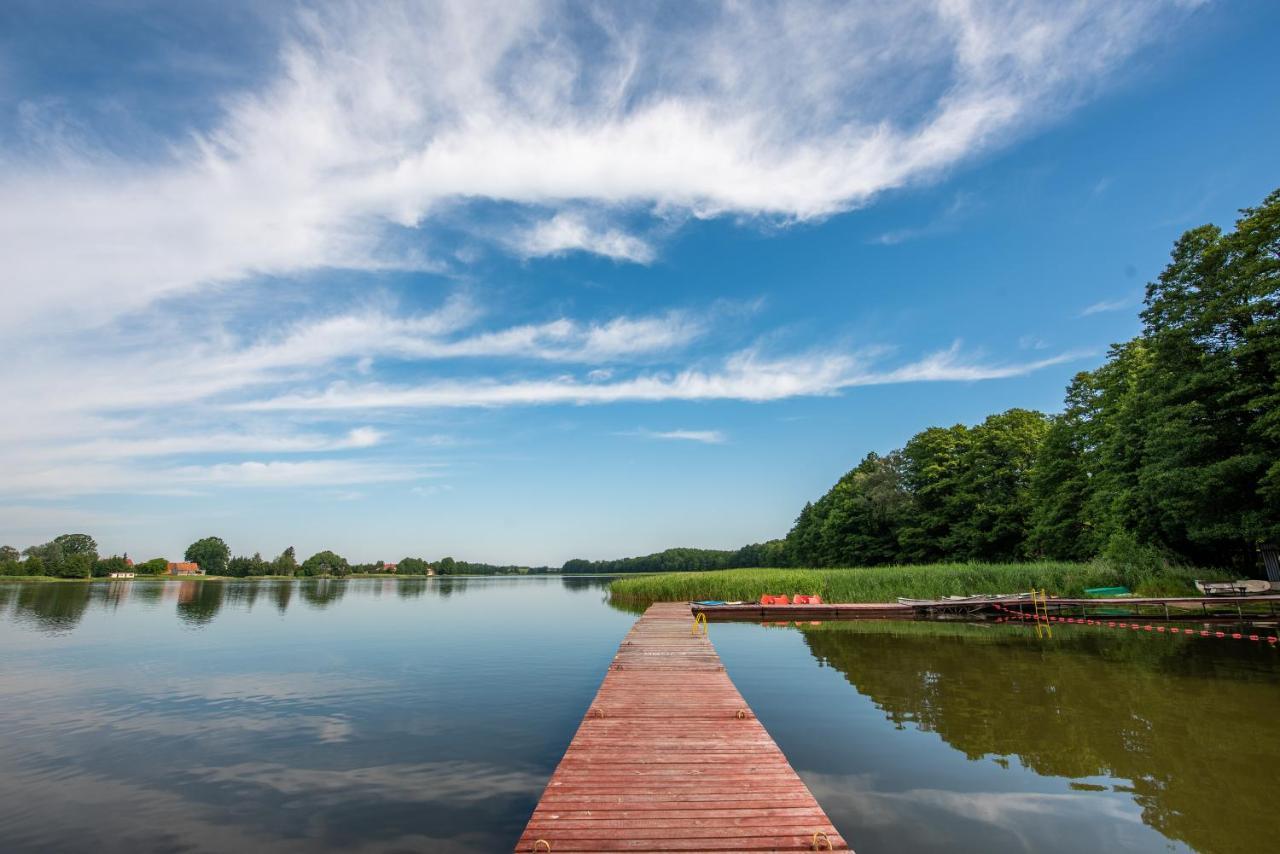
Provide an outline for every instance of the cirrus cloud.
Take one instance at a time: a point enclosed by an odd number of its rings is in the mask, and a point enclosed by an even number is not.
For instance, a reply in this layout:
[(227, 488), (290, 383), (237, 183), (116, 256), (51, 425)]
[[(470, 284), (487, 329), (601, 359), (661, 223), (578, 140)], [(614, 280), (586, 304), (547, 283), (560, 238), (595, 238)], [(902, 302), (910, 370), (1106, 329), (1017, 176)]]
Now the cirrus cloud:
[[(499, 239), (528, 256), (585, 250), (624, 260), (650, 261), (651, 246), (610, 221), (614, 211), (645, 211), (654, 217), (727, 215), (806, 221), (858, 207), (885, 190), (925, 180), (1060, 116), (1092, 92), (1115, 66), (1177, 25), (1187, 4), (1142, 0), (1128, 3), (974, 2), (851, 4), (833, 2), (711, 3), (670, 15), (657, 4), (597, 6), (568, 2), (353, 2), (301, 8), (286, 24), (275, 74), (252, 89), (225, 94), (218, 117), (175, 137), (165, 157), (134, 161), (90, 140), (49, 149), (21, 146), (7, 153), (0, 185), (0, 245), (6, 258), (7, 304), (0, 325), (21, 337), (55, 317), (88, 325), (173, 295), (269, 275), (294, 275), (320, 269), (443, 269), (450, 254), (432, 251), (431, 228), (458, 220), (469, 201), (482, 200), (552, 212), (542, 224)], [(395, 239), (405, 229), (426, 239)]]

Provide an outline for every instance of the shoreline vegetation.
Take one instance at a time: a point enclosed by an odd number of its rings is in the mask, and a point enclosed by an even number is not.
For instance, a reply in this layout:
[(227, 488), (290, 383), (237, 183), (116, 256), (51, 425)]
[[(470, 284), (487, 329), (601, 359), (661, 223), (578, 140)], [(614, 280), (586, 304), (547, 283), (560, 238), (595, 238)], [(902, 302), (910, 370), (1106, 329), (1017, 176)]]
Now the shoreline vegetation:
[[(1175, 589), (1187, 567), (1223, 567), (1243, 577), (1263, 577), (1263, 553), (1280, 545), (1280, 234), (1280, 189), (1255, 208), (1244, 209), (1231, 232), (1209, 224), (1187, 231), (1174, 243), (1168, 266), (1147, 285), (1138, 336), (1112, 346), (1099, 367), (1076, 374), (1065, 391), (1063, 410), (1055, 415), (1015, 407), (971, 425), (931, 426), (913, 434), (898, 450), (870, 452), (821, 496), (804, 505), (786, 536), (733, 550), (677, 549), (621, 560), (567, 562), (564, 569), (646, 573), (673, 570), (725, 570), (761, 567), (831, 567), (994, 565), (1049, 561), (1056, 565), (1138, 567), (1149, 585), (1162, 569)], [(896, 595), (955, 591), (945, 576), (926, 586), (908, 573)], [(718, 598), (722, 590), (705, 581), (700, 590)], [(1038, 586), (1059, 587), (1056, 574)]]
[(290, 546), (273, 559), (266, 559), (260, 554), (233, 556), (229, 545), (221, 537), (211, 536), (197, 540), (185, 550), (181, 564), (160, 556), (137, 564), (125, 555), (100, 556), (95, 538), (87, 533), (62, 534), (48, 542), (21, 550), (9, 545), (0, 546), (0, 578), (20, 579), (79, 580), (136, 578), (393, 577), (465, 576), (546, 574), (558, 571), (551, 568), (467, 562), (448, 556), (430, 562), (419, 557), (407, 556), (392, 564), (381, 560), (354, 564), (331, 550), (319, 551), (299, 563), (294, 547)]
[(1154, 570), (1099, 561), (1080, 563), (1042, 561), (1038, 562), (1000, 564), (978, 563), (953, 563), (845, 568), (793, 569), (750, 568), (641, 575), (613, 580), (609, 588), (611, 601), (626, 605), (645, 605), (660, 601), (735, 600), (756, 601), (762, 594), (818, 594), (831, 603), (860, 603), (895, 602), (897, 597), (934, 598), (950, 595), (1013, 593), (1042, 588), (1056, 596), (1083, 596), (1086, 588), (1125, 586), (1139, 596), (1197, 596), (1194, 580), (1228, 580), (1223, 571), (1186, 567), (1170, 567)]
[(447, 576), (408, 573), (402, 574), (376, 573), (352, 573), (345, 575), (267, 575), (245, 576), (223, 575), (200, 575), (138, 574), (131, 578), (115, 578), (99, 576), (89, 577), (59, 577), (38, 575), (14, 576), (0, 576), (0, 582), (37, 583), (110, 583), (131, 581), (152, 582), (210, 582), (274, 580), (294, 580), (347, 578), (406, 579), (486, 577), (485, 575), (465, 576), (467, 575)]

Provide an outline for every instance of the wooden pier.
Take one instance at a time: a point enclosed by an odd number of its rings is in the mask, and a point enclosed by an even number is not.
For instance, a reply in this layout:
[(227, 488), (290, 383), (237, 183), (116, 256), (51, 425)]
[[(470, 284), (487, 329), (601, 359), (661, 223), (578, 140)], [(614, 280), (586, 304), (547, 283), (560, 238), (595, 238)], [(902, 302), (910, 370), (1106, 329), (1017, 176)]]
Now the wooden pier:
[[(996, 611), (991, 603), (935, 600), (913, 604), (887, 603), (763, 605), (757, 603), (706, 606), (692, 605), (693, 614), (704, 614), (709, 621), (799, 621), (925, 618), (942, 614), (975, 616)], [(1165, 619), (1205, 619), (1249, 616), (1243, 609), (1267, 606), (1269, 614), (1275, 614), (1280, 606), (1280, 595), (1264, 594), (1241, 596), (1075, 598), (1049, 598), (1045, 604), (1050, 612), (1086, 614), (1099, 609), (1129, 609), (1153, 618), (1163, 612)], [(1005, 607), (1030, 609), (1030, 599), (1023, 602), (1004, 602)]]
[(626, 636), (594, 700), (514, 849), (521, 852), (688, 851), (780, 851), (849, 850), (830, 820), (733, 685), (705, 632), (696, 631), (689, 604), (662, 603), (651, 606)]
[(891, 619), (912, 619), (917, 613), (917, 607), (895, 603), (814, 604), (786, 605), (763, 605), (756, 603), (749, 604), (704, 606), (695, 604), (691, 606), (693, 614), (704, 614), (710, 621), (785, 621)]

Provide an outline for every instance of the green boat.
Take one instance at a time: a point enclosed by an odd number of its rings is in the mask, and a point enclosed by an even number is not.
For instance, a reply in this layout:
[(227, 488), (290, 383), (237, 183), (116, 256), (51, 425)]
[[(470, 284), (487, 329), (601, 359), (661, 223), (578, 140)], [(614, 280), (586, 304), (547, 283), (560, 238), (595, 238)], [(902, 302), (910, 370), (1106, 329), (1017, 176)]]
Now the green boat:
[(1111, 598), (1131, 595), (1131, 591), (1127, 588), (1122, 586), (1112, 587), (1088, 588), (1083, 591), (1087, 596), (1095, 598)]

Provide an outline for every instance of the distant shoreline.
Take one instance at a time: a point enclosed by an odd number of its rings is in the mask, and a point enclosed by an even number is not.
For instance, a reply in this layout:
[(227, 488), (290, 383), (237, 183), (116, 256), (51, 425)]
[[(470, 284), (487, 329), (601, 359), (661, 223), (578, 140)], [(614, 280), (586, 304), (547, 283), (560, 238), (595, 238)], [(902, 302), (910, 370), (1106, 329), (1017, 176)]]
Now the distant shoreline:
[(431, 578), (454, 579), (526, 577), (578, 577), (609, 576), (609, 573), (583, 573), (541, 572), (536, 574), (526, 573), (508, 573), (443, 575), (368, 573), (352, 573), (344, 576), (326, 575), (307, 576), (299, 575), (230, 576), (222, 575), (190, 575), (182, 576), (160, 575), (138, 575), (132, 578), (95, 577), (91, 578), (66, 578), (47, 576), (0, 576), (0, 582), (39, 583), (92, 583), (134, 581), (160, 581), (165, 582), (275, 580), (334, 579), (426, 579)]

